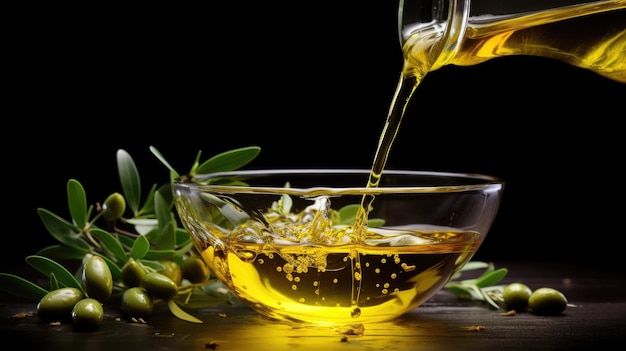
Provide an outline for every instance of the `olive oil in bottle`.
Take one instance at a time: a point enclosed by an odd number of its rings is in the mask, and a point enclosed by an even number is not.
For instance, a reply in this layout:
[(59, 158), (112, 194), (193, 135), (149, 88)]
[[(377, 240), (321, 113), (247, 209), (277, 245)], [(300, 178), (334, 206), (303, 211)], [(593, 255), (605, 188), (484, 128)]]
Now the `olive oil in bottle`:
[[(403, 73), (405, 77), (413, 75), (420, 76), (449, 64), (464, 66), (474, 65), (494, 58), (513, 55), (522, 55), (543, 57), (562, 61), (568, 64), (588, 70), (626, 84), (626, 0), (603, 0), (538, 10), (532, 10), (516, 13), (490, 14), (497, 11), (482, 10), (479, 14), (464, 10), (465, 19), (444, 18), (438, 23), (427, 25), (420, 22), (411, 24), (411, 15), (406, 10), (402, 12), (401, 33), (405, 62)], [(461, 3), (461, 1), (450, 1), (450, 7), (454, 3)], [(487, 0), (476, 0), (475, 3), (483, 3)], [(548, 6), (553, 0), (544, 2)], [(504, 3), (515, 3), (513, 0)]]

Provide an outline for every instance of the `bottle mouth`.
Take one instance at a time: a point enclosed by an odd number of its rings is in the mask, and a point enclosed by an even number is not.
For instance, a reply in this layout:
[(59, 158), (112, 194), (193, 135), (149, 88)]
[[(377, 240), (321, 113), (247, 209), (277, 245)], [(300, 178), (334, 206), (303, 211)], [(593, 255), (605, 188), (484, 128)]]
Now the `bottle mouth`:
[[(470, 12), (470, 0), (437, 0), (433, 1), (417, 0), (400, 0), (398, 16), (398, 32), (401, 46), (404, 52), (405, 60), (409, 60), (413, 57), (419, 57), (427, 64), (414, 64), (409, 66), (418, 67), (426, 67), (430, 71), (435, 70), (445, 65), (453, 59), (457, 49), (464, 37)], [(426, 47), (426, 56), (419, 52)], [(416, 72), (423, 75), (427, 72)]]

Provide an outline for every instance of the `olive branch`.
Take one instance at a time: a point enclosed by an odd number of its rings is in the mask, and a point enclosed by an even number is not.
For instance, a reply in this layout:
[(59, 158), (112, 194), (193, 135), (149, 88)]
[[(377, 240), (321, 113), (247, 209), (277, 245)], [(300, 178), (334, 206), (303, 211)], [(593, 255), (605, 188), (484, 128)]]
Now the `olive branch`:
[[(170, 182), (161, 185), (153, 184), (147, 196), (142, 200), (140, 175), (132, 157), (123, 148), (117, 151), (117, 164), (122, 193), (112, 193), (102, 204), (88, 205), (86, 190), (78, 180), (70, 179), (67, 183), (67, 195), (70, 219), (66, 219), (44, 208), (36, 209), (46, 230), (59, 243), (42, 248), (36, 254), (25, 257), (26, 263), (50, 280), (46, 283), (37, 283), (13, 274), (0, 273), (0, 290), (19, 297), (39, 302), (50, 291), (66, 287), (76, 288), (85, 293), (85, 284), (80, 278), (82, 265), (72, 271), (77, 262), (85, 262), (87, 257), (94, 255), (100, 256), (109, 268), (113, 282), (113, 295), (123, 293), (128, 287), (124, 282), (124, 268), (136, 262), (146, 271), (166, 272), (166, 264), (174, 262), (181, 276), (186, 258), (198, 256), (188, 232), (179, 225), (173, 203), (171, 188), (171, 179), (180, 176), (156, 148), (150, 146), (150, 150), (170, 171)], [(203, 281), (180, 279), (177, 296), (167, 300), (170, 311), (177, 317), (192, 322), (202, 322), (182, 309), (200, 308), (230, 301), (232, 297), (209, 271)], [(200, 163), (201, 151), (197, 155), (187, 176), (240, 169), (253, 160), (261, 152), (259, 147), (252, 146), (231, 150), (214, 156)]]

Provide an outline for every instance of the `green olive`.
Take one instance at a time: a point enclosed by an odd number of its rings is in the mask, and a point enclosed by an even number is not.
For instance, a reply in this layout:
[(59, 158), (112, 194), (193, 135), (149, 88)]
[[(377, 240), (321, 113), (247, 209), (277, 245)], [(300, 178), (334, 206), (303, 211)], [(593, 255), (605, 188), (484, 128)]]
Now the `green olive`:
[(524, 310), (528, 305), (528, 300), (532, 293), (532, 290), (526, 285), (522, 283), (511, 283), (504, 288), (503, 293), (503, 297), (504, 303), (508, 309), (519, 311)]
[(534, 291), (529, 298), (528, 302), (528, 306), (532, 311), (534, 313), (540, 315), (557, 315), (563, 312), (567, 306), (568, 301), (563, 293), (555, 289), (547, 287), (543, 287)]
[(103, 305), (98, 300), (91, 298), (86, 298), (76, 303), (73, 308), (71, 314), (73, 325), (77, 330), (81, 330), (88, 331), (98, 329), (102, 323), (104, 315)]
[(163, 261), (159, 262), (165, 267), (158, 272), (165, 275), (174, 281), (175, 285), (180, 285), (182, 278), (182, 271), (181, 266), (177, 263), (168, 259), (167, 261)]
[(178, 286), (173, 280), (166, 276), (162, 274), (155, 271), (147, 273), (144, 277), (142, 285), (143, 287), (151, 296), (163, 299), (168, 299), (174, 297), (178, 292)]
[(105, 200), (102, 207), (103, 210), (102, 215), (104, 219), (108, 222), (115, 221), (122, 217), (126, 209), (126, 204), (125, 199), (122, 194), (116, 192), (108, 196)]
[(201, 257), (193, 255), (188, 257), (183, 261), (182, 268), (182, 275), (183, 279), (187, 279), (192, 283), (199, 283), (205, 281), (208, 277), (210, 272), (206, 264)]
[(80, 289), (74, 288), (66, 287), (50, 291), (40, 300), (37, 306), (38, 317), (45, 322), (62, 321), (71, 319), (71, 312), (76, 303), (77, 303), (86, 297)]
[(151, 297), (143, 287), (133, 287), (128, 289), (122, 294), (122, 298), (120, 306), (121, 311), (129, 318), (147, 318), (152, 314), (154, 306), (153, 301)]
[(143, 279), (146, 274), (146, 270), (140, 263), (131, 258), (122, 266), (121, 278), (123, 283), (128, 287), (132, 287), (141, 286)]
[(82, 282), (88, 297), (93, 298), (101, 302), (103, 302), (111, 296), (113, 285), (113, 280), (111, 271), (107, 264), (101, 256), (93, 255), (88, 258), (84, 264), (82, 275)]

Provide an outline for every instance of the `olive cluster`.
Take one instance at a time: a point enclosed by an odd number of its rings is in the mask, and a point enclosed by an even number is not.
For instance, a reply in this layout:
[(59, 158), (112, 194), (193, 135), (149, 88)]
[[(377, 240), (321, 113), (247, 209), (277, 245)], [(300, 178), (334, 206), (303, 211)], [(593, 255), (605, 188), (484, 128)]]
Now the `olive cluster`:
[(563, 293), (553, 288), (545, 287), (533, 290), (523, 283), (515, 282), (504, 287), (503, 294), (503, 299), (504, 303), (509, 310), (522, 311), (528, 308), (533, 313), (539, 315), (557, 315), (561, 313), (566, 309), (568, 301)]
[(94, 255), (89, 255), (83, 264), (81, 277), (84, 290), (72, 287), (61, 287), (48, 292), (39, 302), (37, 306), (38, 317), (45, 322), (54, 322), (71, 320), (76, 329), (85, 330), (90, 330), (97, 329), (101, 324), (104, 316), (104, 312), (102, 304), (112, 295), (113, 287), (113, 281), (111, 272), (108, 266), (102, 257)]
[[(90, 255), (85, 258), (82, 268), (81, 281), (83, 289), (71, 287), (61, 287), (48, 292), (39, 302), (37, 306), (38, 317), (43, 321), (49, 323), (71, 321), (75, 329), (83, 331), (90, 331), (98, 329), (102, 323), (104, 316), (103, 304), (112, 296), (114, 283), (110, 269), (102, 257), (95, 255)], [(122, 281), (124, 285), (124, 290), (121, 297), (120, 310), (127, 319), (145, 319), (153, 313), (155, 299), (169, 300), (179, 294), (179, 286), (184, 278), (193, 283), (200, 283), (209, 277), (210, 271), (199, 256), (189, 256), (183, 262), (182, 266), (172, 261), (163, 261), (164, 270), (158, 271), (148, 269), (140, 263), (131, 258), (124, 266), (122, 270)]]
[(200, 283), (206, 280), (209, 276), (210, 272), (208, 268), (199, 256), (189, 256), (182, 262), (182, 267), (172, 261), (168, 261), (162, 262), (165, 268), (161, 271), (150, 271), (138, 262), (130, 258), (122, 269), (122, 280), (124, 285), (129, 288), (123, 292), (120, 309), (129, 318), (139, 318), (144, 319), (148, 317), (152, 314), (155, 299), (169, 300), (178, 294), (178, 288), (183, 279), (185, 279), (192, 283)]

